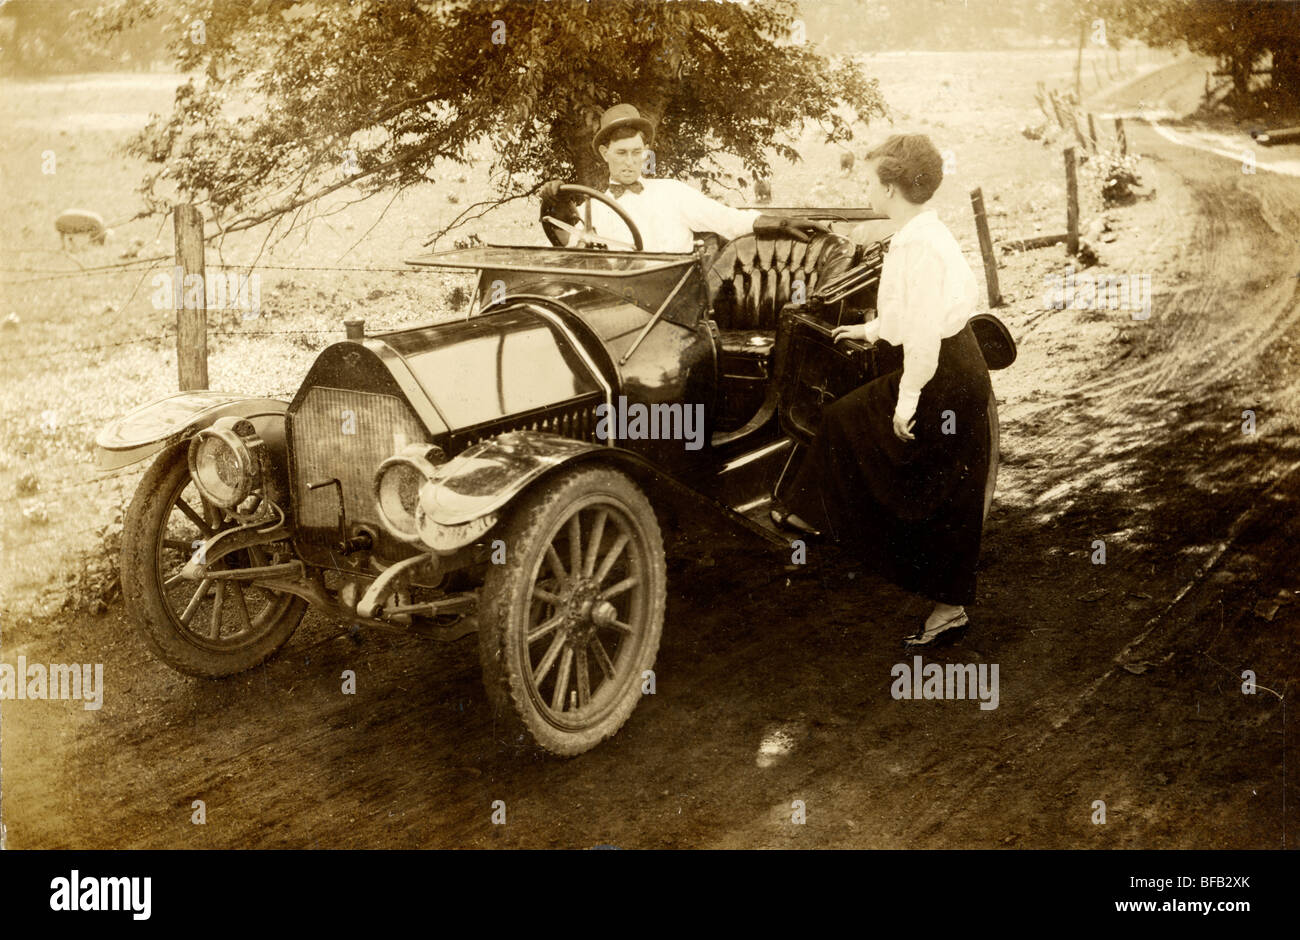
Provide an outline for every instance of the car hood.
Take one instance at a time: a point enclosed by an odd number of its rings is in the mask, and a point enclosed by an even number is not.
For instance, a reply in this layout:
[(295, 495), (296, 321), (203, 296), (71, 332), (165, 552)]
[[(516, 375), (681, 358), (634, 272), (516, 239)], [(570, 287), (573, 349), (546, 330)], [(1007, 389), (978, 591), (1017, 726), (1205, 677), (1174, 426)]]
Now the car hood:
[(611, 390), (584, 339), (560, 317), (534, 304), (518, 304), (471, 318), (374, 336), (363, 340), (338, 343), (322, 352), (305, 380), (294, 405), (315, 385), (394, 395), (405, 398), (433, 436), (460, 431), (594, 397), (607, 400)]

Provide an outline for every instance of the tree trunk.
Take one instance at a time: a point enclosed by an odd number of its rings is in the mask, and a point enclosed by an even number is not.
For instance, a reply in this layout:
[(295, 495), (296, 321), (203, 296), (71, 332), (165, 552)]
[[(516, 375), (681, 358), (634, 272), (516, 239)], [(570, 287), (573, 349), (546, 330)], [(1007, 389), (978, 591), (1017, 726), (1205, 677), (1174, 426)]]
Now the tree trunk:
[(682, 59), (681, 52), (674, 50), (669, 50), (666, 63), (655, 66), (653, 71), (646, 73), (637, 104), (638, 112), (655, 127), (655, 140), (650, 149), (655, 151), (655, 159), (646, 175), (659, 177), (663, 172), (659, 169), (663, 152), (670, 147), (671, 131), (664, 135), (663, 116), (669, 101), (672, 83), (671, 76), (679, 75)]
[(1293, 46), (1285, 48), (1273, 48), (1272, 53), (1272, 64), (1271, 83), (1274, 94), (1277, 98), (1293, 107), (1300, 106), (1300, 48)]
[(1236, 108), (1242, 108), (1246, 106), (1249, 100), (1249, 89), (1253, 56), (1244, 53), (1233, 55), (1230, 60), (1229, 69), (1231, 73)]
[(564, 141), (573, 159), (575, 170), (573, 182), (600, 190), (605, 188), (608, 178), (608, 169), (591, 148), (595, 130), (588, 125), (581, 115), (576, 114), (570, 119), (556, 125), (556, 139)]

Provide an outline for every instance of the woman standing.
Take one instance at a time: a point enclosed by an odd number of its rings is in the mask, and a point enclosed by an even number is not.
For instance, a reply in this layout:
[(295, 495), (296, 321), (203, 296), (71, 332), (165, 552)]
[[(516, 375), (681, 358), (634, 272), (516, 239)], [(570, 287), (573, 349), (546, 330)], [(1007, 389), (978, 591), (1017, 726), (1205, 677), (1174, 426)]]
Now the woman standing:
[(867, 324), (836, 327), (833, 339), (879, 340), (902, 347), (904, 368), (862, 386), (825, 408), (819, 431), (783, 505), (773, 506), (772, 517), (779, 524), (813, 534), (824, 528), (833, 538), (859, 545), (868, 561), (892, 582), (935, 603), (923, 626), (903, 641), (908, 647), (927, 647), (956, 638), (969, 623), (964, 606), (974, 602), (988, 460), (987, 405), (991, 389), (986, 363), (967, 320), (976, 312), (977, 281), (949, 230), (927, 204), (942, 180), (942, 158), (926, 135), (893, 135), (866, 156), (869, 206), (900, 222), (884, 260), (878, 292), (876, 318)]

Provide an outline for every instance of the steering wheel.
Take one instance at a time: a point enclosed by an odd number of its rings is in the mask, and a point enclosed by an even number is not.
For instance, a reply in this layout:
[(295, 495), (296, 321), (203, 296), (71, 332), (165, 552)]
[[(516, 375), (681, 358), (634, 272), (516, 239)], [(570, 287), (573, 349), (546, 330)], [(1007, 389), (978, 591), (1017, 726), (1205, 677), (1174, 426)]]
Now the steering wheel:
[(593, 239), (591, 232), (583, 231), (551, 216), (545, 216), (543, 220), (572, 235), (576, 235), (585, 241), (593, 240), (625, 250), (643, 251), (643, 239), (636, 225), (627, 213), (615, 200), (592, 188), (578, 184), (566, 184), (559, 186), (557, 194), (571, 193), (596, 199), (612, 210), (624, 223), (633, 237), (634, 244), (600, 235), (598, 239)]

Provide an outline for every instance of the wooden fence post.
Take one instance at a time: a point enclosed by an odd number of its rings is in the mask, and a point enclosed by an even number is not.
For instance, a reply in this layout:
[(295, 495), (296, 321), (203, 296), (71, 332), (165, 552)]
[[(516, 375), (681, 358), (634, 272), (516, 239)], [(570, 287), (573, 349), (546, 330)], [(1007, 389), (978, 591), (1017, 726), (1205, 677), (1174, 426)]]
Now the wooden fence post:
[(1046, 89), (1043, 81), (1039, 80), (1036, 85), (1035, 98), (1047, 121), (1053, 120), (1052, 114), (1048, 110)]
[(1116, 116), (1114, 120), (1116, 137), (1119, 144), (1121, 156), (1127, 156), (1127, 142), (1122, 117)]
[(1065, 123), (1061, 113), (1061, 106), (1056, 93), (1054, 89), (1049, 92), (1049, 98), (1052, 104), (1058, 126), (1063, 130), (1065, 129)]
[(204, 259), (203, 218), (198, 208), (190, 204), (179, 204), (174, 207), (175, 267), (173, 271), (173, 295), (177, 325), (177, 359), (180, 390), (208, 389), (209, 385), (207, 362), (206, 284)]
[(1077, 254), (1079, 245), (1079, 216), (1078, 193), (1076, 169), (1075, 148), (1069, 147), (1064, 150), (1064, 154), (1067, 188), (1067, 252), (1072, 256)]
[(997, 270), (997, 265), (987, 221), (981, 188), (975, 188), (970, 194), (985, 273), (989, 305), (991, 309), (1004, 305), (1000, 293)]
[(1075, 137), (1079, 144), (1080, 148), (1086, 151), (1089, 147), (1080, 127), (1078, 119), (1078, 113), (1074, 106), (1070, 106), (1067, 110)]
[(1091, 148), (1094, 153), (1097, 152), (1097, 134), (1093, 112), (1087, 112), (1087, 119)]

